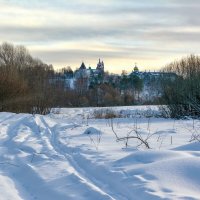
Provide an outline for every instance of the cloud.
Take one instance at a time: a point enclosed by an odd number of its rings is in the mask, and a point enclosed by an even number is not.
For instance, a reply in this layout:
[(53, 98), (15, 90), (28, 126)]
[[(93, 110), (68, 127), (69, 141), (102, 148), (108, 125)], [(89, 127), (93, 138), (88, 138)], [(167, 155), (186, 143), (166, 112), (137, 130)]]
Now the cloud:
[[(200, 54), (199, 43), (200, 26), (199, 16), (200, 2), (197, 0), (190, 1), (186, 0), (171, 0), (167, 1), (159, 0), (145, 0), (141, 1), (137, 0), (101, 0), (100, 2), (89, 0), (59, 0), (55, 1), (49, 0), (45, 0), (41, 1), (37, 0), (0, 0), (0, 5), (1, 9), (0, 16), (0, 42), (7, 41), (26, 45), (34, 55), (39, 56), (47, 62), (50, 62), (59, 67), (65, 65), (69, 62), (76, 65), (83, 59), (93, 63), (100, 57), (104, 57), (109, 62), (117, 63), (121, 62), (126, 66), (139, 60), (143, 64), (152, 63), (155, 59), (155, 65), (162, 65), (173, 57), (193, 53)], [(109, 70), (113, 71), (117, 70), (110, 67)]]

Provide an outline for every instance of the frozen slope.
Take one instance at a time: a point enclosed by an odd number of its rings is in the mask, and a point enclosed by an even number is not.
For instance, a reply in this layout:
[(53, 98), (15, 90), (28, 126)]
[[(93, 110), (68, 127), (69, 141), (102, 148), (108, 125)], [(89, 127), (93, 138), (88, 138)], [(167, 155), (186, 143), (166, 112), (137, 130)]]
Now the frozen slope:
[(119, 135), (123, 136), (137, 123), (138, 130), (141, 130), (143, 134), (147, 134), (150, 130), (154, 135), (149, 142), (153, 149), (149, 150), (143, 148), (137, 149), (137, 140), (130, 141), (128, 148), (125, 148), (123, 142), (117, 142), (110, 126), (109, 120), (101, 119), (90, 119), (86, 121), (84, 115), (92, 113), (91, 109), (64, 109), (63, 113), (53, 114), (46, 116), (23, 114), (0, 113), (0, 199), (4, 200), (23, 199), (53, 200), (57, 199), (62, 200), (74, 199), (79, 200), (108, 200), (112, 199), (121, 200), (127, 200), (186, 199), (200, 199), (200, 152), (199, 143), (188, 143), (191, 137), (192, 128), (194, 124), (192, 120), (178, 121), (156, 118), (148, 119), (144, 117), (115, 119), (114, 122), (114, 128)]

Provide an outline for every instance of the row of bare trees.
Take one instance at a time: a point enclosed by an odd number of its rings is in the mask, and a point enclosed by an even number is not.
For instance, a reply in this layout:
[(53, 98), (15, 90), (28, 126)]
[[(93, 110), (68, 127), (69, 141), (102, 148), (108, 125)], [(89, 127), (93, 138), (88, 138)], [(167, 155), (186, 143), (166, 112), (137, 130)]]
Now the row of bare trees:
[(176, 61), (170, 64), (164, 68), (164, 71), (168, 73), (173, 73), (177, 74), (176, 78), (174, 79), (167, 79), (163, 80), (163, 85), (162, 83), (164, 93), (163, 98), (163, 103), (167, 105), (167, 111), (171, 117), (178, 118), (180, 118), (184, 116), (191, 116), (196, 117), (200, 115), (200, 56), (191, 55), (189, 57), (183, 58), (179, 61)]
[(50, 76), (54, 73), (52, 66), (46, 65), (41, 60), (35, 59), (31, 56), (26, 48), (22, 46), (15, 46), (11, 44), (7, 43), (3, 43), (0, 47), (0, 111), (24, 112), (35, 113), (40, 113), (44, 114), (48, 112), (51, 106), (52, 97), (51, 96), (52, 91), (52, 87), (49, 83)]

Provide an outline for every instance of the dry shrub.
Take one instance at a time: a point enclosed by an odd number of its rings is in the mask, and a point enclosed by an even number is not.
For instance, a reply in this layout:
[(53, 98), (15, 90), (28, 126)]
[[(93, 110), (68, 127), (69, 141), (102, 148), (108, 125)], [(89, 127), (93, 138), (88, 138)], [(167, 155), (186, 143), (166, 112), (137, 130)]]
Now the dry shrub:
[(111, 109), (97, 109), (99, 110), (95, 110), (93, 114), (93, 117), (96, 119), (108, 119), (117, 118), (121, 118), (122, 116), (122, 115), (116, 112)]

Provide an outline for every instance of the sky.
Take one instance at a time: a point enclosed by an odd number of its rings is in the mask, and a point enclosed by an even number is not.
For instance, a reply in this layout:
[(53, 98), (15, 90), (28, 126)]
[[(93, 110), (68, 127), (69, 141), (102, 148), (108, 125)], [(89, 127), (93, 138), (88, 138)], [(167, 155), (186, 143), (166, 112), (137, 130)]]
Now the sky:
[(53, 64), (55, 69), (70, 66), (74, 69), (79, 68), (82, 61), (88, 66), (95, 67), (99, 58), (103, 59), (105, 64), (105, 70), (116, 73), (120, 73), (123, 70), (131, 71), (136, 62), (140, 70), (157, 70), (174, 60), (190, 54), (200, 54), (200, 0), (96, 0), (0, 0), (0, 43), (5, 42), (9, 42), (18, 45), (23, 45), (27, 47), (32, 55), (39, 58), (46, 63)]

